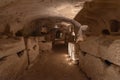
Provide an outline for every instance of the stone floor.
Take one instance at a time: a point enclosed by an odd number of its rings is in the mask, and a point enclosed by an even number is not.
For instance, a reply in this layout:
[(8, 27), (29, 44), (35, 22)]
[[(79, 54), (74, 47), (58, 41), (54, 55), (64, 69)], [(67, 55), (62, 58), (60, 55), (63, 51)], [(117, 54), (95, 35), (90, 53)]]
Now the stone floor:
[(70, 64), (69, 63), (67, 60), (65, 55), (67, 54), (67, 48), (65, 48), (65, 46), (61, 44), (62, 45), (58, 44), (60, 45), (56, 45), (53, 50), (53, 52), (45, 52), (41, 54), (43, 56), (39, 56), (36, 62), (31, 68), (24, 72), (25, 73), (20, 76), (22, 77), (18, 77), (20, 78), (16, 80), (87, 80), (84, 74), (81, 72), (80, 71), (76, 65)]

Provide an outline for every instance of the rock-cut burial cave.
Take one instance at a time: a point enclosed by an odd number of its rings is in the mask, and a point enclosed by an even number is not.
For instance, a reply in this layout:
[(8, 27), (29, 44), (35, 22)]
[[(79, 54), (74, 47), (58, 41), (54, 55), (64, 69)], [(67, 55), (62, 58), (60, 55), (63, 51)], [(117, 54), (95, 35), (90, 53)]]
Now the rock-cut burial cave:
[(120, 0), (0, 0), (0, 80), (120, 80)]

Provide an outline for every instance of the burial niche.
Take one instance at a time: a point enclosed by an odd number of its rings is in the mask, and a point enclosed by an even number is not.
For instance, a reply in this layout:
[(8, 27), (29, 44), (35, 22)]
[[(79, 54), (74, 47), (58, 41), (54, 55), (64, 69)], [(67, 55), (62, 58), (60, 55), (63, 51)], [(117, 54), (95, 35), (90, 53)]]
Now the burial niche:
[(110, 23), (110, 28), (111, 32), (120, 32), (120, 22), (116, 20), (111, 20)]

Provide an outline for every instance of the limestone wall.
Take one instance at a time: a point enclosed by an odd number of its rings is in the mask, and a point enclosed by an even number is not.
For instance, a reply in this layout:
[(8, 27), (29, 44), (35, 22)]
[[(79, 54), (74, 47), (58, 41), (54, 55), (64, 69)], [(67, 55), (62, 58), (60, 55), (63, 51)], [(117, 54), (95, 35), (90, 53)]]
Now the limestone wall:
[(119, 74), (120, 66), (119, 57), (120, 55), (120, 38), (115, 39), (115, 36), (110, 36), (106, 37), (91, 37), (87, 38), (84, 42), (79, 43), (80, 47), (80, 51), (78, 52), (79, 54), (79, 63), (80, 63), (79, 65), (82, 71), (85, 72), (88, 77), (92, 80), (119, 80), (120, 78), (120, 72)]
[[(24, 37), (9, 37), (4, 35), (0, 37), (0, 45), (1, 43), (0, 48), (0, 80), (14, 80), (21, 74), (28, 68), (33, 65), (36, 59), (39, 55), (40, 51), (39, 47), (39, 41), (40, 41), (44, 40), (42, 38), (34, 37), (22, 38)], [(41, 45), (40, 46), (41, 50), (42, 49), (50, 45), (43, 44)], [(51, 45), (49, 49), (49, 50), (51, 49)]]
[[(94, 0), (90, 2), (86, 2), (84, 5), (84, 8), (76, 15), (75, 20), (76, 20), (82, 24), (84, 25), (88, 25), (89, 27), (89, 31), (90, 31), (92, 35), (98, 35), (103, 31), (101, 30), (108, 29), (111, 33), (112, 35), (113, 33), (111, 31), (110, 27), (113, 26), (113, 28), (114, 28), (119, 25), (116, 25), (116, 23), (119, 24), (120, 19), (120, 14), (119, 16), (120, 12), (120, 8), (119, 10), (120, 5), (120, 1), (118, 0)], [(120, 32), (119, 33), (120, 35)]]
[(12, 38), (2, 39), (1, 37), (0, 41), (0, 45), (1, 43), (0, 48), (0, 79), (3, 80), (15, 80), (18, 75), (22, 73), (21, 72), (27, 68), (28, 64), (27, 54), (25, 48), (25, 46), (23, 38)]

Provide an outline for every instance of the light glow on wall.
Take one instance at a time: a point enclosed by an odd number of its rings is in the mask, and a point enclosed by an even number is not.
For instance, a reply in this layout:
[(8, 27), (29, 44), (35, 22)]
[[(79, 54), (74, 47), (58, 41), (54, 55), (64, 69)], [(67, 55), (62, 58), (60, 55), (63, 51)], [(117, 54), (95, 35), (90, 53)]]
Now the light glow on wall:
[(77, 60), (75, 58), (75, 44), (73, 43), (68, 43), (68, 55), (69, 55), (71, 60), (73, 61)]

